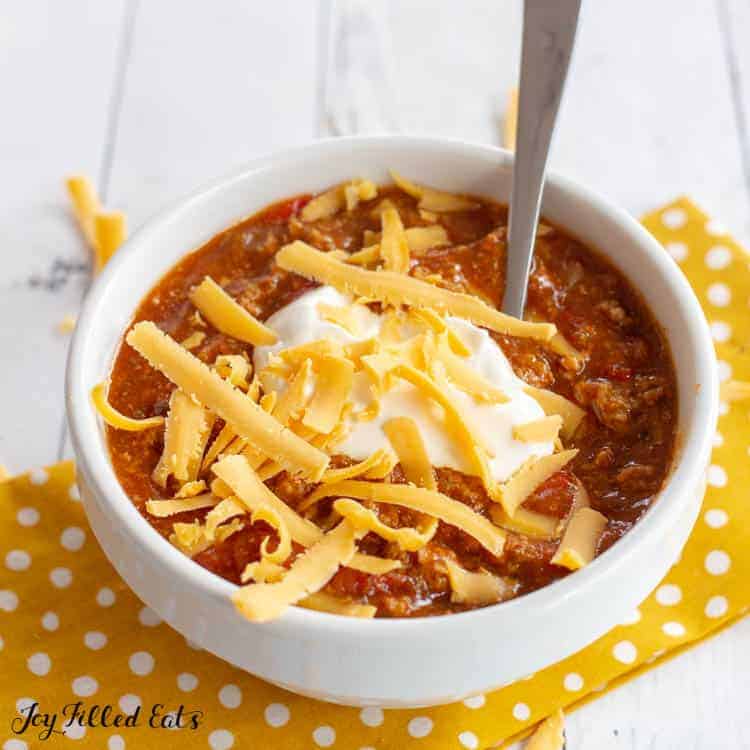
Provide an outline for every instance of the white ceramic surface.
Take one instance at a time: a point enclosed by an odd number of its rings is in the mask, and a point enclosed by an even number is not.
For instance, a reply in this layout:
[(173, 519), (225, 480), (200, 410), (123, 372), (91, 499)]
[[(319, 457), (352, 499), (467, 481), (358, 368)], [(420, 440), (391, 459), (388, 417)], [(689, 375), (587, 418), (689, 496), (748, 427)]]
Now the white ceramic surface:
[(119, 253), (94, 285), (80, 317), (69, 360), (66, 397), (84, 505), (103, 550), (136, 593), (176, 629), (214, 653), (255, 674), (299, 692), (342, 703), (411, 706), (447, 702), (506, 683), (569, 655), (617, 624), (646, 596), (676, 559), (698, 512), (716, 419), (716, 378), (713, 348), (702, 313), (687, 282), (663, 249), (630, 216), (576, 184), (554, 175), (549, 178), (542, 213), (609, 257), (643, 293), (668, 335), (678, 373), (680, 438), (674, 471), (655, 505), (626, 537), (583, 570), (537, 592), (504, 604), (448, 617), (390, 621), (361, 621), (292, 608), (278, 622), (262, 625), (248, 623), (236, 614), (228, 597), (234, 587), (187, 560), (142, 519), (118, 485), (108, 459), (100, 425), (89, 404), (88, 390), (107, 374), (119, 340), (138, 301), (181, 256), (233, 222), (286, 195), (315, 190), (359, 174), (384, 182), (389, 165), (416, 179), (450, 190), (483, 194), (503, 201), (509, 194), (511, 156), (502, 150), (437, 139), (398, 136), (329, 140), (255, 161), (240, 173), (208, 187), (150, 221)]

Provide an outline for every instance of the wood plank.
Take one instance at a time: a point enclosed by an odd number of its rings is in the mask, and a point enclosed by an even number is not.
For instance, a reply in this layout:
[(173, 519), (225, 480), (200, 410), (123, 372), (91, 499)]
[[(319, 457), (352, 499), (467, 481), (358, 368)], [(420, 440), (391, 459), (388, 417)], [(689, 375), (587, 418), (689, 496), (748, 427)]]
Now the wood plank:
[(203, 183), (230, 172), (257, 155), (310, 140), (314, 134), (316, 82), (316, 4), (282, 0), (263, 5), (235, 0), (219, 3), (188, 3), (165, 0), (141, 5), (136, 26), (113, 163), (111, 189), (113, 203), (127, 211), (134, 227), (167, 203), (195, 190)]
[[(746, 241), (750, 239), (747, 194), (739, 158), (739, 141), (735, 127), (730, 86), (715, 9), (709, 0), (688, 4), (678, 0), (586, 3), (550, 166), (603, 192), (637, 215), (683, 193), (690, 194)], [(390, 2), (389, 27), (392, 40), (400, 128), (405, 131), (424, 132), (497, 144), (501, 142), (501, 119), (507, 91), (517, 79), (521, 25), (520, 4), (418, 0), (408, 3)]]
[[(188, 3), (165, 0), (141, 4), (136, 18), (108, 184), (110, 203), (126, 212), (132, 229), (170, 202), (190, 193), (205, 183), (237, 169), (257, 155), (312, 140), (316, 127), (318, 5), (285, 0), (263, 7), (238, 0), (216, 4)], [(68, 434), (64, 436), (61, 455), (72, 456)]]
[(722, 220), (743, 240), (748, 241), (748, 197), (739, 160), (739, 139), (735, 128), (730, 85), (715, 8), (712, 2), (685, 3), (680, 0), (664, 0), (658, 3), (641, 0), (629, 3), (589, 3), (585, 7), (571, 74), (569, 93), (563, 110), (553, 160), (553, 166), (606, 193), (638, 215), (685, 192), (695, 198), (709, 213)]
[[(750, 33), (750, 5), (744, 0), (716, 0), (716, 6), (730, 84), (735, 118), (735, 127), (740, 141), (741, 157), (740, 165), (743, 173), (750, 214), (750, 48), (747, 43)], [(750, 219), (748, 217), (744, 235), (746, 239), (750, 235)]]
[(0, 437), (0, 460), (15, 471), (54, 460), (63, 417), (63, 377), (68, 340), (54, 330), (63, 314), (77, 310), (88, 276), (89, 257), (68, 212), (63, 177), (72, 171), (82, 171), (98, 177), (105, 145), (108, 113), (117, 55), (117, 40), (123, 21), (123, 2), (96, 3), (74, 0), (60, 4), (8, 0), (0, 12), (0, 88), (3, 92), (3, 136), (0, 140), (0, 159), (7, 188), (0, 203), (0, 233), (3, 237), (5, 271), (0, 296), (0, 345), (6, 366), (0, 396), (0, 411), (4, 417)]

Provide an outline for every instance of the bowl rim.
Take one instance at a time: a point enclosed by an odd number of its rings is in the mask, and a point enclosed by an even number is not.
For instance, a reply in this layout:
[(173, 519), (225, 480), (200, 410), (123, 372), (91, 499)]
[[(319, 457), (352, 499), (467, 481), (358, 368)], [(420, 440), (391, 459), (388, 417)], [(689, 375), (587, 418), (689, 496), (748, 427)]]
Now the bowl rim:
[[(681, 509), (681, 491), (704, 472), (718, 415), (718, 378), (714, 348), (704, 314), (687, 279), (654, 237), (630, 214), (592, 190), (551, 170), (546, 179), (572, 203), (581, 202), (616, 226), (629, 241), (647, 252), (682, 304), (699, 383), (703, 383), (696, 396), (693, 423), (704, 428), (691, 430), (691, 434), (681, 435), (680, 453), (657, 499), (630, 531), (586, 567), (521, 597), (482, 608), (436, 617), (358, 619), (291, 606), (281, 618), (263, 625), (283, 634), (304, 630), (307, 634), (352, 635), (359, 633), (390, 639), (418, 633), (426, 624), (437, 633), (476, 625), (525, 608), (550, 612), (583, 589), (589, 589), (616, 568), (627, 563), (646, 538), (666, 534)], [(87, 339), (107, 292), (116, 284), (117, 272), (137, 246), (203, 201), (210, 201), (213, 193), (262, 171), (305, 155), (342, 155), (353, 148), (402, 145), (446, 153), (451, 152), (512, 163), (512, 154), (505, 149), (448, 138), (413, 135), (382, 135), (328, 138), (261, 156), (225, 176), (212, 181), (151, 216), (130, 238), (94, 282), (84, 301), (68, 355), (65, 389), (66, 407), (78, 468), (103, 503), (136, 544), (184, 585), (199, 588), (204, 595), (228, 600), (238, 587), (196, 564), (163, 538), (139, 513), (118, 482), (98, 434), (93, 435), (87, 427), (84, 410), (91, 408), (84, 370), (84, 355)]]

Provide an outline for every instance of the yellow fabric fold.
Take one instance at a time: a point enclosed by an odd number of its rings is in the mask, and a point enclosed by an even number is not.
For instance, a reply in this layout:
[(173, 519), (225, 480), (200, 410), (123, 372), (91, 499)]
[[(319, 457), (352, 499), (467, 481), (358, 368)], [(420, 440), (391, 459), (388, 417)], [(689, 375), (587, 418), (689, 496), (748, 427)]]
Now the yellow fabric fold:
[[(703, 509), (679, 562), (630, 619), (579, 653), (511, 686), (449, 706), (416, 710), (353, 709), (319, 703), (266, 684), (191, 646), (140, 603), (114, 572), (93, 538), (78, 500), (72, 463), (63, 463), (46, 470), (38, 469), (0, 484), (0, 690), (0, 746), (9, 739), (27, 743), (8, 746), (16, 750), (40, 746), (41, 725), (14, 735), (24, 720), (17, 710), (33, 698), (43, 711), (61, 711), (64, 705), (82, 701), (84, 706), (111, 704), (117, 712), (141, 708), (137, 727), (67, 727), (79, 748), (211, 748), (215, 750), (250, 747), (359, 749), (364, 748), (485, 748), (516, 739), (560, 706), (568, 711), (692, 646), (742, 616), (750, 604), (750, 509), (744, 484), (750, 441), (750, 402), (723, 404)], [(688, 277), (703, 306), (715, 337), (722, 378), (750, 379), (750, 260), (725, 232), (684, 197), (644, 218), (644, 225), (659, 239)], [(162, 717), (182, 707), (183, 725), (190, 712), (201, 711), (198, 728), (173, 731), (148, 726), (153, 709)], [(66, 739), (54, 734), (46, 747), (68, 746)], [(62, 715), (54, 730), (63, 730)]]

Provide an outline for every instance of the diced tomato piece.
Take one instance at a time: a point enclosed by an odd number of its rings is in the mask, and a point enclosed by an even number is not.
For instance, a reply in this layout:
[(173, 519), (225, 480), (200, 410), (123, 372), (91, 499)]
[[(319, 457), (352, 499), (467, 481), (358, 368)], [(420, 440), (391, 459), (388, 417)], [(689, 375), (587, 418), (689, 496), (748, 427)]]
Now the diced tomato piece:
[(539, 486), (523, 504), (526, 509), (560, 518), (564, 517), (570, 510), (577, 488), (577, 482), (572, 473), (564, 469), (552, 476)]
[(282, 201), (272, 205), (262, 213), (262, 217), (267, 220), (272, 221), (286, 221), (290, 218), (298, 213), (313, 197), (309, 194), (305, 194), (288, 200)]
[(631, 380), (634, 374), (633, 369), (625, 365), (618, 363), (611, 363), (605, 370), (604, 376), (610, 379), (621, 382), (627, 382)]

